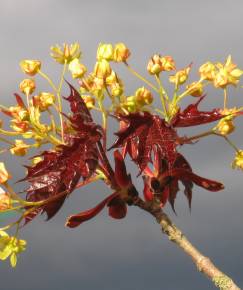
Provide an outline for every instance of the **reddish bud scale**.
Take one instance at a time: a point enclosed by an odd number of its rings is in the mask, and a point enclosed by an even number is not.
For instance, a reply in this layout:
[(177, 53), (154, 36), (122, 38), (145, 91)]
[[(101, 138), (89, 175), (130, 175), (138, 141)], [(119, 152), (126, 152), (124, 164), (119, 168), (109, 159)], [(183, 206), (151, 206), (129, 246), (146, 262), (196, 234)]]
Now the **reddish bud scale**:
[(113, 199), (119, 195), (116, 192), (109, 196), (100, 203), (95, 207), (86, 211), (80, 213), (75, 215), (70, 216), (67, 220), (66, 225), (68, 227), (73, 228), (78, 226), (82, 223), (91, 219), (94, 217)]
[(128, 174), (127, 176), (126, 168), (125, 164), (124, 159), (119, 150), (115, 150), (114, 152), (115, 168), (115, 179), (117, 183), (120, 188), (126, 188), (131, 182), (131, 178)]

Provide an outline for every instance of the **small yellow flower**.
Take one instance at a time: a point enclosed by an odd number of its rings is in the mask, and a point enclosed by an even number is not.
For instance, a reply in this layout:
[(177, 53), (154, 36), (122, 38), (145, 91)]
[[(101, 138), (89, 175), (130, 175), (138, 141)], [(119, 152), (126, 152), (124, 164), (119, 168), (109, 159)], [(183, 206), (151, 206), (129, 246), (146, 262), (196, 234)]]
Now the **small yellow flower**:
[[(41, 119), (40, 107), (31, 106), (30, 109), (31, 120), (34, 125), (38, 130), (41, 136), (42, 134), (44, 135), (48, 133), (51, 129), (51, 127), (47, 125), (42, 123), (40, 119)], [(40, 140), (41, 138), (42, 137), (37, 135), (33, 137), (35, 138), (35, 139)]]
[(233, 123), (232, 119), (227, 119), (227, 117), (222, 119), (221, 119), (217, 125), (216, 128), (219, 132), (220, 134), (225, 136), (228, 135), (234, 131), (235, 127), (234, 123)]
[(118, 77), (116, 73), (114, 73), (116, 72), (112, 70), (110, 74), (106, 77), (105, 81), (106, 85), (112, 85), (113, 83), (117, 83), (118, 81)]
[(90, 110), (94, 107), (95, 103), (95, 99), (89, 95), (83, 95), (81, 96), (83, 100), (85, 103), (86, 107)]
[(39, 107), (39, 108), (41, 112), (45, 111), (51, 106), (55, 103), (55, 96), (52, 94), (48, 92), (41, 92), (40, 94), (33, 97), (33, 105)]
[(0, 211), (2, 210), (6, 210), (11, 208), (11, 200), (10, 195), (6, 192), (1, 189), (3, 188), (0, 188)]
[(57, 62), (61, 64), (67, 63), (68, 64), (73, 60), (76, 58), (80, 58), (81, 54), (80, 47), (78, 43), (74, 43), (70, 45), (69, 45), (65, 43), (63, 45), (63, 50), (59, 45), (53, 46), (51, 48), (51, 57)]
[(125, 101), (125, 102), (120, 104), (122, 105), (121, 107), (127, 111), (132, 113), (133, 112), (139, 111), (138, 110), (138, 108), (136, 102), (135, 96), (128, 96)]
[(25, 121), (29, 119), (29, 115), (28, 111), (24, 108), (19, 106), (11, 106), (10, 108), (9, 106), (9, 111), (13, 118), (14, 118), (21, 121)]
[(20, 240), (15, 237), (11, 237), (5, 232), (0, 230), (0, 260), (6, 260), (9, 256), (10, 258), (10, 263), (12, 267), (15, 267), (17, 262), (17, 255), (24, 251), (26, 248), (26, 241), (24, 240)]
[(161, 58), (161, 56), (157, 54), (156, 54), (152, 56), (148, 63), (147, 68), (148, 72), (152, 75), (159, 74), (163, 69)]
[(164, 56), (162, 57), (158, 54), (156, 54), (152, 56), (148, 63), (147, 68), (148, 72), (153, 75), (158, 74), (163, 71), (168, 71), (175, 70), (175, 63), (174, 59), (170, 56)]
[(100, 43), (97, 50), (97, 60), (99, 61), (103, 59), (104, 59), (108, 61), (114, 60), (113, 59), (113, 48), (111, 44), (106, 44)]
[(83, 64), (81, 64), (78, 58), (76, 58), (72, 60), (69, 64), (68, 70), (69, 69), (71, 73), (73, 78), (75, 79), (78, 78), (82, 78), (85, 73), (86, 73), (87, 69)]
[(189, 74), (189, 73), (191, 69), (191, 65), (190, 65), (185, 68), (176, 72), (175, 74), (169, 77), (169, 80), (170, 82), (175, 84), (176, 88), (178, 88), (178, 86), (183, 84), (187, 81)]
[(169, 71), (174, 70), (176, 69), (175, 64), (175, 63), (174, 59), (170, 56), (164, 56), (160, 58), (162, 67), (163, 72), (164, 71)]
[(108, 61), (104, 59), (101, 60), (96, 62), (94, 69), (94, 75), (98, 78), (102, 79), (106, 79), (111, 73), (112, 71), (110, 65)]
[(191, 96), (198, 97), (202, 96), (203, 92), (203, 87), (202, 83), (194, 82), (186, 86), (186, 89), (189, 90), (189, 93)]
[(94, 79), (94, 75), (92, 74), (90, 74), (84, 78), (83, 79), (79, 81), (81, 93), (91, 91)]
[(20, 62), (20, 66), (23, 72), (31, 76), (33, 76), (38, 73), (41, 67), (41, 62), (38, 60), (23, 60)]
[(6, 170), (5, 166), (3, 162), (0, 162), (0, 184), (3, 184), (7, 182), (11, 177), (7, 170)]
[(81, 93), (84, 93), (89, 92), (93, 94), (98, 97), (102, 92), (102, 91), (105, 87), (105, 83), (104, 79), (100, 78), (99, 78), (92, 73), (93, 74), (89, 74), (86, 78), (84, 78), (79, 82), (80, 84), (80, 89)]
[(124, 91), (124, 87), (121, 81), (119, 79), (119, 81), (110, 85), (111, 91), (111, 95), (114, 97), (118, 97), (122, 95)]
[(243, 150), (238, 150), (240, 151), (236, 152), (235, 158), (232, 163), (231, 165), (233, 169), (239, 169), (243, 170)]
[(20, 83), (19, 87), (21, 92), (22, 92), (26, 95), (28, 96), (29, 95), (33, 93), (36, 87), (35, 82), (33, 79), (25, 79)]
[(202, 78), (209, 81), (213, 81), (215, 77), (216, 72), (216, 68), (214, 64), (212, 62), (208, 62), (200, 66), (199, 71), (199, 73), (201, 77)]
[(24, 143), (23, 140), (15, 140), (15, 146), (10, 149), (11, 154), (18, 156), (22, 156), (26, 155), (27, 151), (27, 150), (30, 146)]
[(128, 49), (124, 43), (117, 43), (115, 46), (113, 56), (113, 60), (116, 62), (123, 62), (127, 60), (131, 54), (130, 50)]
[(140, 87), (142, 88), (138, 88), (135, 93), (135, 101), (137, 105), (143, 107), (141, 106), (149, 105), (153, 102), (153, 98), (152, 94), (149, 90), (144, 87)]
[(106, 85), (110, 86), (111, 91), (111, 95), (114, 97), (116, 97), (121, 96), (124, 91), (124, 86), (122, 81), (113, 70), (112, 70), (111, 74), (107, 77), (106, 77), (105, 81)]
[(214, 86), (217, 88), (226, 88), (227, 85), (232, 85), (236, 86), (238, 83), (243, 73), (243, 71), (237, 68), (236, 69), (237, 65), (232, 62), (232, 60), (231, 55), (229, 55), (225, 63), (226, 64), (218, 63), (217, 62), (216, 67), (218, 68), (218, 72), (217, 70), (214, 80)]

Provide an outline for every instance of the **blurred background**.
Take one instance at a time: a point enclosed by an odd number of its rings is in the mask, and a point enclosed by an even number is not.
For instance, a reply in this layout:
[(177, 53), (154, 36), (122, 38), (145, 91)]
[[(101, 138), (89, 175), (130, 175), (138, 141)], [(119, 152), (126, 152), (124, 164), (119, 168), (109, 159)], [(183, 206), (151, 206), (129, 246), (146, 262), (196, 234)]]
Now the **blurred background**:
[[(14, 104), (13, 93), (18, 91), (18, 84), (25, 77), (18, 66), (21, 59), (41, 59), (43, 71), (56, 79), (59, 75), (62, 68), (49, 57), (49, 46), (56, 44), (79, 42), (83, 53), (83, 62), (91, 70), (95, 62), (96, 50), (99, 42), (109, 43), (124, 42), (132, 52), (129, 62), (140, 74), (147, 75), (146, 66), (151, 54), (172, 55), (179, 69), (193, 62), (192, 81), (196, 79), (198, 66), (209, 60), (224, 62), (228, 55), (232, 53), (233, 61), (243, 68), (243, 0), (206, 0), (202, 1), (188, 0), (121, 1), (103, 0), (78, 1), (48, 0), (37, 1), (31, 0), (0, 0), (0, 101), (6, 105)], [(214, 289), (210, 282), (196, 270), (190, 259), (161, 233), (159, 227), (150, 216), (136, 208), (129, 208), (127, 218), (120, 221), (109, 219), (106, 209), (94, 219), (75, 229), (68, 229), (64, 227), (66, 216), (94, 206), (108, 194), (107, 189), (101, 184), (95, 184), (76, 192), (68, 199), (59, 213), (48, 223), (44, 221), (44, 217), (39, 217), (23, 230), (21, 237), (28, 240), (27, 250), (19, 258), (17, 269), (12, 269), (8, 262), (0, 263), (0, 290), (64, 290), (68, 289), (103, 290), (164, 290)], [(180, 150), (190, 162), (195, 172), (202, 176), (221, 181), (225, 184), (225, 191), (213, 193), (194, 186), (191, 214), (188, 208), (187, 202), (182, 192), (178, 196), (176, 203), (177, 217), (167, 205), (165, 210), (195, 245), (240, 285), (243, 286), (243, 223), (243, 211), (242, 172), (232, 170), (230, 164), (234, 157), (234, 152), (223, 140), (213, 137), (209, 137), (193, 145), (188, 145)], [(208, 86), (207, 98), (200, 107), (206, 109), (222, 106), (223, 98), (221, 93)], [(16, 164), (16, 159), (3, 157), (14, 177), (14, 181), (25, 175), (21, 165), (28, 163), (24, 157)], [(143, 85), (122, 66), (119, 71), (124, 79), (128, 96), (133, 93), (136, 88)], [(243, 90), (231, 88), (229, 97), (231, 105), (243, 104)], [(237, 120), (238, 130), (232, 134), (232, 139), (243, 149), (243, 132), (242, 119)], [(179, 131), (181, 135), (207, 130), (207, 125), (195, 130), (188, 129)], [(45, 91), (49, 89), (48, 84), (38, 79), (39, 88)], [(131, 164), (128, 169), (136, 176), (138, 170)], [(23, 186), (17, 184), (13, 186), (18, 190)], [(136, 184), (142, 191), (141, 181)]]

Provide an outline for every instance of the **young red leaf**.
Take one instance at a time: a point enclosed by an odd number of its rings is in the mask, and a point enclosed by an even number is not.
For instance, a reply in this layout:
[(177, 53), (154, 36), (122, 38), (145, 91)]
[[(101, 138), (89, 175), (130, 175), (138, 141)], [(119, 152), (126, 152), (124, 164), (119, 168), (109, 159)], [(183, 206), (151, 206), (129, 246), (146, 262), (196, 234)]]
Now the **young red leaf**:
[(191, 204), (193, 183), (207, 190), (212, 191), (218, 191), (223, 189), (224, 187), (222, 183), (212, 180), (201, 177), (193, 173), (190, 165), (182, 155), (178, 153), (175, 161), (171, 169), (169, 169), (164, 160), (159, 167), (159, 172), (151, 178), (145, 176), (145, 188), (144, 186), (145, 196), (146, 200), (150, 200), (152, 196), (149, 196), (149, 189), (154, 194), (160, 195), (161, 205), (164, 206), (168, 199), (174, 211), (174, 204), (179, 188), (178, 182), (181, 181), (184, 186), (184, 193), (188, 200), (189, 206), (191, 209)]
[(176, 157), (176, 142), (177, 136), (176, 132), (173, 128), (168, 126), (166, 122), (158, 116), (152, 115), (147, 112), (142, 113), (134, 113), (127, 115), (120, 115), (120, 120), (127, 123), (127, 127), (124, 128), (115, 134), (119, 137), (118, 138), (111, 148), (117, 148), (126, 146), (127, 143), (130, 142), (137, 147), (137, 153), (135, 158), (131, 156), (136, 163), (139, 167), (141, 172), (144, 170), (148, 163), (151, 159), (151, 153), (154, 146), (159, 151), (162, 157), (168, 161), (169, 166), (173, 166), (172, 165)]
[[(70, 96), (66, 98), (70, 103), (72, 114), (70, 118), (71, 123), (75, 132), (68, 136), (68, 144), (57, 146), (55, 150), (51, 151), (44, 151), (41, 155), (44, 159), (32, 167), (27, 167), (28, 173), (24, 180), (29, 182), (30, 186), (27, 190), (26, 200), (30, 201), (41, 201), (56, 197), (54, 200), (52, 200), (41, 207), (41, 212), (46, 213), (48, 219), (52, 218), (60, 208), (68, 195), (74, 190), (80, 178), (87, 179), (93, 174), (98, 164), (98, 155), (97, 142), (99, 142), (102, 137), (100, 127), (94, 124), (90, 114), (78, 92), (69, 84), (71, 92)], [(25, 221), (30, 220), (29, 216)]]
[(170, 124), (174, 127), (187, 127), (192, 126), (201, 125), (216, 121), (224, 117), (225, 117), (220, 111), (220, 109), (215, 109), (211, 111), (199, 111), (198, 108), (199, 104), (203, 99), (206, 96), (202, 96), (195, 104), (190, 104), (186, 109), (181, 112), (179, 111)]

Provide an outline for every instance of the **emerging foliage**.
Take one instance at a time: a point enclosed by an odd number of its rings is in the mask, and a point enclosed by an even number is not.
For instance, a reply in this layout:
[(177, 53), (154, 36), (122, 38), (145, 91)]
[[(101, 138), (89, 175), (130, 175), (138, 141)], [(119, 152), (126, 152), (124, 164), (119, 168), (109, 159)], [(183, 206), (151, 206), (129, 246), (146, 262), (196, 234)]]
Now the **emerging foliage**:
[[(189, 76), (192, 69), (192, 63), (181, 69), (176, 69), (176, 61), (170, 56), (153, 55), (147, 65), (147, 72), (154, 78), (155, 84), (146, 79), (134, 70), (128, 63), (131, 53), (124, 43), (110, 44), (100, 44), (97, 51), (96, 62), (91, 72), (81, 61), (81, 51), (78, 42), (71, 45), (55, 46), (51, 48), (51, 56), (55, 61), (63, 66), (60, 82), (56, 84), (42, 71), (43, 66), (40, 60), (23, 60), (20, 64), (21, 70), (30, 77), (22, 80), (19, 85), (20, 92), (15, 94), (15, 105), (8, 107), (0, 105), (0, 110), (8, 121), (7, 126), (0, 120), (0, 141), (5, 145), (0, 153), (8, 153), (22, 159), (33, 149), (35, 155), (26, 167), (28, 175), (20, 181), (28, 183), (25, 193), (25, 198), (10, 185), (11, 176), (4, 163), (0, 161), (0, 184), (4, 187), (0, 191), (0, 216), (6, 217), (8, 213), (18, 214), (18, 219), (0, 228), (0, 259), (4, 260), (9, 257), (12, 266), (16, 266), (17, 254), (25, 250), (26, 242), (18, 239), (19, 229), (31, 221), (39, 214), (46, 214), (48, 220), (55, 216), (67, 198), (75, 190), (98, 180), (103, 181), (109, 190), (103, 200), (99, 200), (93, 208), (74, 214), (67, 218), (66, 226), (72, 229), (93, 218), (107, 206), (109, 216), (116, 219), (123, 219), (127, 214), (128, 206), (135, 205), (155, 215), (163, 211), (168, 201), (174, 210), (180, 182), (191, 209), (193, 185), (214, 192), (224, 189), (223, 184), (196, 174), (187, 160), (180, 152), (180, 146), (188, 144), (194, 144), (202, 138), (212, 135), (222, 138), (235, 150), (235, 158), (232, 164), (233, 168), (243, 169), (243, 153), (228, 136), (235, 131), (234, 119), (243, 113), (242, 107), (228, 108), (228, 86), (237, 86), (243, 73), (232, 61), (231, 55), (224, 63), (207, 62), (199, 67), (199, 80), (188, 83)], [(199, 111), (199, 104), (206, 96), (205, 89), (209, 84), (223, 92), (224, 99), (222, 108), (214, 108), (210, 111)], [(122, 64), (134, 75), (143, 82), (132, 95), (127, 95), (123, 81), (113, 67), (113, 62)], [(126, 158), (128, 154), (139, 169), (137, 177), (144, 180), (143, 199), (134, 185), (134, 175), (127, 172)], [(200, 132), (194, 136), (180, 136), (180, 128), (197, 126), (217, 122), (212, 128), (205, 132)], [(107, 139), (111, 127), (107, 124), (111, 116), (121, 128), (115, 133), (116, 139), (111, 147), (107, 151)], [(78, 81), (78, 89), (66, 81), (70, 91), (69, 97), (62, 97), (62, 90), (67, 70), (73, 79)], [(169, 96), (160, 79), (168, 72), (172, 74), (167, 77), (174, 86), (173, 97)], [(37, 90), (38, 75), (48, 81), (51, 90), (45, 92)], [(94, 121), (91, 112), (101, 113), (102, 125)], [(16, 236), (10, 237), (5, 231), (16, 226)], [(63, 99), (68, 102), (70, 109), (67, 113), (63, 105)], [(190, 100), (185, 109), (180, 102), (186, 98)], [(156, 107), (153, 103), (158, 98), (162, 107)], [(110, 162), (110, 151), (113, 151), (112, 162)]]

